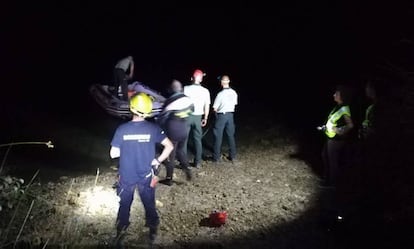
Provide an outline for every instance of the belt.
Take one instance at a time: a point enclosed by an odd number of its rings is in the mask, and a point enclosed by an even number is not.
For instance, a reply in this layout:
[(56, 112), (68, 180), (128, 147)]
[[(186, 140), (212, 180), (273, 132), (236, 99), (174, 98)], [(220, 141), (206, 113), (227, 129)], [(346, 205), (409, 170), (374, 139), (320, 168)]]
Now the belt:
[(227, 114), (230, 113), (234, 113), (232, 112), (217, 112), (217, 114), (219, 114), (223, 115), (227, 113)]

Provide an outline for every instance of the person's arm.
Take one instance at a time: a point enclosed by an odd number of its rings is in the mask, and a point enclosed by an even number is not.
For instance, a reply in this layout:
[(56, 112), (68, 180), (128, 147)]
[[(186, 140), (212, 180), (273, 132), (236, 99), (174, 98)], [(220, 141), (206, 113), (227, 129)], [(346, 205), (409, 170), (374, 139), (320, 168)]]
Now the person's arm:
[(334, 127), (334, 129), (335, 133), (341, 136), (346, 134), (351, 130), (353, 129), (354, 125), (352, 120), (350, 116), (348, 115), (344, 115), (344, 119), (346, 124), (344, 126), (337, 128), (339, 127)]
[(203, 117), (206, 121), (208, 119), (210, 108), (210, 104), (205, 104), (204, 109), (204, 115)]
[(158, 157), (153, 159), (151, 165), (156, 166), (158, 167), (163, 161), (167, 159), (174, 148), (174, 146), (170, 139), (167, 137), (161, 141), (162, 146), (163, 144), (163, 149), (161, 153)]
[(217, 113), (218, 108), (219, 104), (220, 94), (218, 94), (215, 98), (213, 102), (213, 104), (212, 108), (215, 113)]
[(210, 110), (210, 94), (209, 91), (207, 95), (208, 101), (205, 102), (204, 107), (204, 115), (203, 115), (201, 124), (202, 126), (203, 127), (207, 125), (207, 122)]
[(205, 104), (204, 107), (204, 115), (203, 115), (201, 123), (202, 127), (206, 126), (207, 124), (207, 122), (209, 114), (210, 108), (210, 104)]
[(132, 59), (131, 61), (130, 64), (131, 62), (130, 67), (130, 71), (129, 78), (133, 79), (132, 78), (134, 73), (134, 62)]

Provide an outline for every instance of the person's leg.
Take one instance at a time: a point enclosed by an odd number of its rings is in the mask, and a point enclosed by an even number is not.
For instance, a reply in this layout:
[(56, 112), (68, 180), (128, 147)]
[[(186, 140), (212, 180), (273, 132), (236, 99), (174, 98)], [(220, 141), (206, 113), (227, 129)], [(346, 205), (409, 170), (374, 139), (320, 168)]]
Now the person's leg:
[(328, 141), (328, 146), (327, 151), (328, 155), (329, 171), (329, 178), (331, 183), (335, 186), (337, 185), (339, 177), (340, 177), (341, 165), (341, 153), (343, 153), (344, 142), (342, 141), (338, 141), (331, 139), (329, 140)]
[(124, 76), (121, 82), (121, 95), (122, 93), (121, 99), (125, 101), (128, 101), (128, 82), (126, 78), (125, 77), (125, 73)]
[(172, 152), (170, 154), (168, 158), (165, 162), (166, 166), (166, 177), (165, 179), (160, 181), (160, 183), (162, 183), (166, 185), (171, 186), (173, 183), (172, 178), (173, 180), (173, 176), (175, 165), (175, 160), (177, 148), (177, 142), (173, 141), (174, 148)]
[(124, 230), (129, 226), (130, 210), (133, 199), (134, 191), (136, 186), (134, 185), (127, 185), (121, 181), (120, 181), (117, 188), (117, 194), (120, 198), (119, 207), (117, 217), (117, 231), (119, 232)]
[(178, 159), (183, 169), (188, 169), (189, 167), (189, 161), (187, 157), (186, 148), (186, 144), (188, 137), (188, 129), (187, 131), (188, 124), (187, 120), (183, 119), (170, 119), (167, 123), (167, 135), (170, 139), (170, 140), (174, 141), (174, 150), (175, 152), (173, 160)]
[(191, 115), (188, 117), (187, 124), (187, 128), (186, 126), (187, 131), (187, 135), (184, 143), (184, 147), (183, 149), (187, 155), (188, 157), (188, 148), (189, 140), (190, 140), (192, 136), (192, 131), (191, 133), (192, 127), (193, 117)]
[(114, 86), (113, 93), (117, 98), (118, 96), (118, 90), (122, 83), (125, 77), (125, 72), (121, 69), (117, 68), (115, 69), (114, 70)]
[(235, 126), (233, 117), (233, 113), (229, 113), (228, 115), (226, 124), (225, 129), (225, 134), (226, 134), (229, 147), (229, 156), (232, 161), (236, 159), (236, 151), (235, 132)]
[(167, 160), (168, 161), (167, 174), (166, 173), (167, 178), (171, 179), (173, 178), (173, 174), (175, 166), (175, 162), (177, 147), (176, 149), (177, 143), (176, 141), (173, 141), (174, 148), (173, 150), (170, 154)]
[(193, 132), (195, 155), (194, 162), (196, 166), (201, 164), (202, 160), (203, 147), (202, 146), (202, 132), (201, 119), (201, 115), (199, 116), (193, 116), (194, 118), (194, 125)]
[(176, 147), (177, 145), (176, 156), (177, 159), (180, 163), (182, 168), (184, 169), (189, 168), (189, 162), (187, 154), (185, 150), (185, 141), (187, 140), (182, 140), (184, 141), (178, 141)]
[(158, 227), (159, 223), (159, 216), (156, 209), (155, 200), (155, 189), (157, 189), (150, 186), (151, 178), (150, 176), (143, 181), (138, 183), (138, 192), (144, 208), (145, 212), (146, 226), (150, 227)]
[(213, 161), (220, 161), (221, 155), (221, 148), (223, 135), (223, 131), (225, 127), (225, 115), (221, 114), (217, 114), (213, 129), (214, 140), (213, 153)]
[(321, 152), (321, 156), (323, 164), (322, 175), (323, 180), (324, 180), (326, 185), (330, 185), (329, 172), (329, 165), (328, 148), (328, 139), (324, 144)]
[(151, 177), (149, 177), (144, 180), (146, 181), (139, 182), (138, 187), (138, 192), (141, 200), (144, 207), (145, 213), (146, 226), (149, 227), (149, 238), (151, 243), (153, 243), (156, 237), (160, 220), (156, 209), (155, 198), (155, 191), (156, 187), (150, 187)]
[(186, 154), (184, 149), (185, 145), (185, 139), (181, 140), (183, 141), (178, 141), (176, 145), (177, 149), (176, 152), (176, 156), (181, 165), (182, 168), (186, 175), (186, 179), (188, 180), (192, 180), (192, 176), (191, 169), (189, 168), (189, 164), (187, 154)]
[(118, 83), (118, 73), (116, 68), (114, 68), (113, 73), (113, 84), (108, 86), (110, 88), (108, 89), (110, 93), (116, 96), (117, 96), (117, 91), (116, 91)]

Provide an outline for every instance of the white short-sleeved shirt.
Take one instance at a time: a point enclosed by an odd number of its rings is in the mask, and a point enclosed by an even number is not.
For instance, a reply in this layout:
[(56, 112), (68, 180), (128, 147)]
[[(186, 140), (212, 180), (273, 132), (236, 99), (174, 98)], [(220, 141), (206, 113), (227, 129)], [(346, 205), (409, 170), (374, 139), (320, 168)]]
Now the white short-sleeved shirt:
[(119, 68), (125, 70), (123, 71), (127, 71), (130, 65), (133, 61), (131, 58), (132, 57), (127, 57), (125, 58), (124, 58), (118, 61), (115, 67), (115, 68)]
[(204, 107), (205, 105), (209, 105), (211, 104), (210, 93), (208, 89), (203, 86), (199, 84), (190, 84), (192, 85), (188, 85), (184, 86), (184, 94), (188, 96), (192, 101), (194, 105), (194, 111), (191, 115), (203, 115), (204, 113)]
[(230, 88), (223, 88), (217, 95), (214, 101), (213, 105), (213, 109), (217, 110), (217, 113), (219, 113), (234, 112), (235, 108), (235, 107), (238, 103), (238, 95), (234, 89)]

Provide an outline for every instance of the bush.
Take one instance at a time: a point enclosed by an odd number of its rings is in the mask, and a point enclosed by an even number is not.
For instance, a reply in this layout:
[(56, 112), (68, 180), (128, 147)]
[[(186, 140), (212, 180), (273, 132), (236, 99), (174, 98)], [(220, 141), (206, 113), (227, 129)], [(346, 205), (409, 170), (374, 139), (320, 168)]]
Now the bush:
[(0, 212), (2, 212), (4, 208), (12, 209), (14, 208), (20, 198), (25, 192), (23, 184), (24, 184), (24, 180), (23, 179), (10, 176), (0, 176)]

